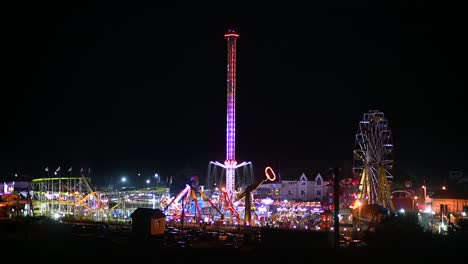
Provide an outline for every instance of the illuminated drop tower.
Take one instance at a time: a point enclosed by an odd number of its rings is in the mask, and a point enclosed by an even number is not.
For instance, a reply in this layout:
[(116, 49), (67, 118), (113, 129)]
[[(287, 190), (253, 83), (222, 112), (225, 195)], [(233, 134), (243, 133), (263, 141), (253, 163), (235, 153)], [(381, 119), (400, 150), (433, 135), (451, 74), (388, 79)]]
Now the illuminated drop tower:
[(236, 97), (236, 41), (239, 35), (234, 30), (229, 30), (225, 36), (228, 48), (227, 59), (227, 106), (226, 149), (226, 158), (225, 162), (226, 170), (226, 191), (230, 193), (235, 190), (235, 168), (236, 164), (235, 155), (235, 131)]
[(235, 132), (236, 98), (236, 41), (239, 35), (235, 30), (228, 30), (226, 34), (224, 35), (227, 41), (227, 114), (226, 137), (226, 159), (223, 164), (219, 162), (210, 162), (225, 169), (226, 175), (225, 189), (228, 194), (232, 194), (236, 190), (235, 181), (235, 172), (237, 168), (250, 164), (250, 162), (243, 162), (238, 165), (235, 156)]

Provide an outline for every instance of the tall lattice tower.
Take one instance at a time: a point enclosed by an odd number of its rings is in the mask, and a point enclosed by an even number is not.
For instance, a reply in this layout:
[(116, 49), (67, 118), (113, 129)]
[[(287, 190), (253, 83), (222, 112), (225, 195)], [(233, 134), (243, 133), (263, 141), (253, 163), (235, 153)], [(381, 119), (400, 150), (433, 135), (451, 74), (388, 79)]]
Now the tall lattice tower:
[(236, 189), (236, 175), (235, 173), (237, 168), (250, 164), (250, 162), (243, 162), (238, 165), (235, 156), (235, 139), (236, 125), (235, 127), (236, 115), (236, 42), (239, 35), (236, 31), (231, 29), (224, 35), (227, 41), (227, 113), (226, 136), (226, 157), (224, 164), (219, 162), (210, 162), (225, 169), (226, 176), (225, 181), (225, 190), (231, 195)]
[(228, 55), (227, 62), (227, 115), (226, 138), (226, 158), (225, 162), (226, 168), (226, 191), (230, 192), (235, 189), (235, 168), (236, 164), (235, 155), (235, 132), (236, 98), (236, 41), (239, 35), (233, 30), (229, 30), (225, 35), (227, 42)]

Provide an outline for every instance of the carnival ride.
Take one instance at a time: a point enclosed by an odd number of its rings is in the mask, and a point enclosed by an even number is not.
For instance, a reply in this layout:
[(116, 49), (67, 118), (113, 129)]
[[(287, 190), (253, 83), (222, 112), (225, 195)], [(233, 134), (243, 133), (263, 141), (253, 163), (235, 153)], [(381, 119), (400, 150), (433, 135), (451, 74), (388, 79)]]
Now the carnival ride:
[[(383, 211), (395, 212), (395, 209), (391, 199), (390, 184), (393, 179), (391, 172), (393, 161), (392, 153), (393, 149), (392, 135), (388, 120), (385, 118), (384, 113), (376, 110), (371, 110), (363, 115), (363, 120), (360, 121), (358, 130), (355, 140), (355, 148), (353, 152), (353, 176), (355, 180), (359, 182), (359, 188), (356, 199), (353, 206), (353, 217), (362, 221), (374, 221), (380, 218), (376, 215)], [(384, 210), (378, 210), (374, 208), (383, 208)], [(363, 208), (369, 206), (368, 210)]]
[(89, 178), (82, 176), (80, 177), (66, 177), (38, 178), (32, 180), (32, 202), (34, 210), (34, 215), (38, 215), (47, 216), (55, 218), (63, 217), (77, 219), (84, 219), (102, 221), (128, 221), (131, 213), (138, 207), (155, 208), (159, 206), (161, 197), (169, 196), (169, 192), (168, 188), (156, 187), (158, 188), (147, 188), (136, 190), (118, 190), (96, 191), (92, 185)]
[(245, 205), (244, 216), (244, 224), (248, 225), (252, 225), (251, 219), (252, 201), (252, 193), (261, 186), (264, 182), (269, 181), (275, 181), (276, 177), (275, 173), (274, 172), (271, 167), (266, 167), (265, 170), (265, 174), (266, 178), (262, 179), (259, 181), (251, 185), (247, 186), (245, 190), (236, 197), (235, 202), (241, 200), (243, 197), (245, 201), (244, 203)]
[[(237, 220), (239, 215), (232, 205), (226, 192), (223, 188), (218, 197), (214, 197), (214, 200), (210, 199), (199, 184), (199, 180), (197, 176), (190, 177), (190, 185), (186, 183), (186, 187), (181, 191), (169, 202), (167, 198), (161, 199), (161, 206), (166, 214), (175, 219), (180, 219), (185, 220), (185, 218), (191, 218), (192, 221), (194, 217), (199, 222), (229, 221), (231, 219), (226, 219), (226, 215), (237, 216)], [(200, 197), (197, 196), (198, 193)], [(230, 214), (227, 213), (228, 210)]]
[[(222, 196), (225, 196), (224, 192), (227, 192), (228, 198), (232, 200), (238, 190), (242, 187), (252, 183), (253, 176), (252, 163), (250, 162), (242, 162), (238, 163), (235, 156), (236, 122), (236, 65), (237, 39), (239, 35), (235, 30), (229, 29), (224, 36), (227, 41), (227, 88), (226, 129), (226, 157), (223, 163), (216, 161), (211, 161), (209, 164), (209, 170), (207, 182), (208, 189), (221, 188), (222, 185), (224, 189)], [(210, 171), (216, 172), (216, 167), (223, 168), (223, 174), (219, 177), (213, 176)], [(244, 173), (240, 181), (238, 170), (243, 167), (250, 169), (248, 173)]]
[[(161, 206), (169, 217), (176, 220), (180, 219), (192, 221), (194, 220), (200, 223), (208, 222), (213, 223), (220, 221), (226, 224), (237, 224), (252, 225), (252, 193), (262, 184), (267, 181), (274, 181), (276, 177), (271, 167), (266, 167), (265, 172), (266, 178), (262, 179), (255, 183), (246, 187), (244, 191), (238, 194), (232, 199), (228, 191), (223, 188), (212, 194), (211, 199), (209, 197), (198, 184), (199, 179), (195, 176), (190, 178), (190, 183), (172, 199), (169, 202), (167, 198), (161, 200)], [(199, 198), (197, 194), (201, 195)]]

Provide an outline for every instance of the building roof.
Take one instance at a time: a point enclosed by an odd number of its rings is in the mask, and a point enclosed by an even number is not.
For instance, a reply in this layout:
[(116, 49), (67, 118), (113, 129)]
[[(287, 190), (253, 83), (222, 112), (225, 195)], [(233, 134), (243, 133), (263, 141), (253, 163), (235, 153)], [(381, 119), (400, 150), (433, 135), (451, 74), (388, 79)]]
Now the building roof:
[(143, 208), (138, 208), (129, 216), (133, 218), (136, 217), (151, 217), (160, 218), (164, 218), (166, 217), (164, 213), (159, 209)]
[(468, 200), (468, 193), (455, 192), (451, 192), (442, 190), (433, 194), (430, 198), (435, 199), (461, 199)]

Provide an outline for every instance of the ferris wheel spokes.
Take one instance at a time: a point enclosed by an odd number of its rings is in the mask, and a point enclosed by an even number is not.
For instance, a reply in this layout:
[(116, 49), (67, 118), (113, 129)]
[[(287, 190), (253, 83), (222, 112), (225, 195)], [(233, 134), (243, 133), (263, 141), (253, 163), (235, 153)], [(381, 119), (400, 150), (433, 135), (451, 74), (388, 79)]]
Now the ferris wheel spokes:
[(358, 125), (358, 130), (355, 136), (355, 148), (353, 152), (353, 176), (360, 179), (359, 195), (359, 199), (366, 199), (368, 204), (378, 204), (386, 208), (393, 208), (389, 190), (389, 183), (393, 178), (391, 171), (393, 164), (393, 152), (392, 133), (389, 126), (389, 123), (382, 111), (372, 110), (363, 114), (363, 118)]

